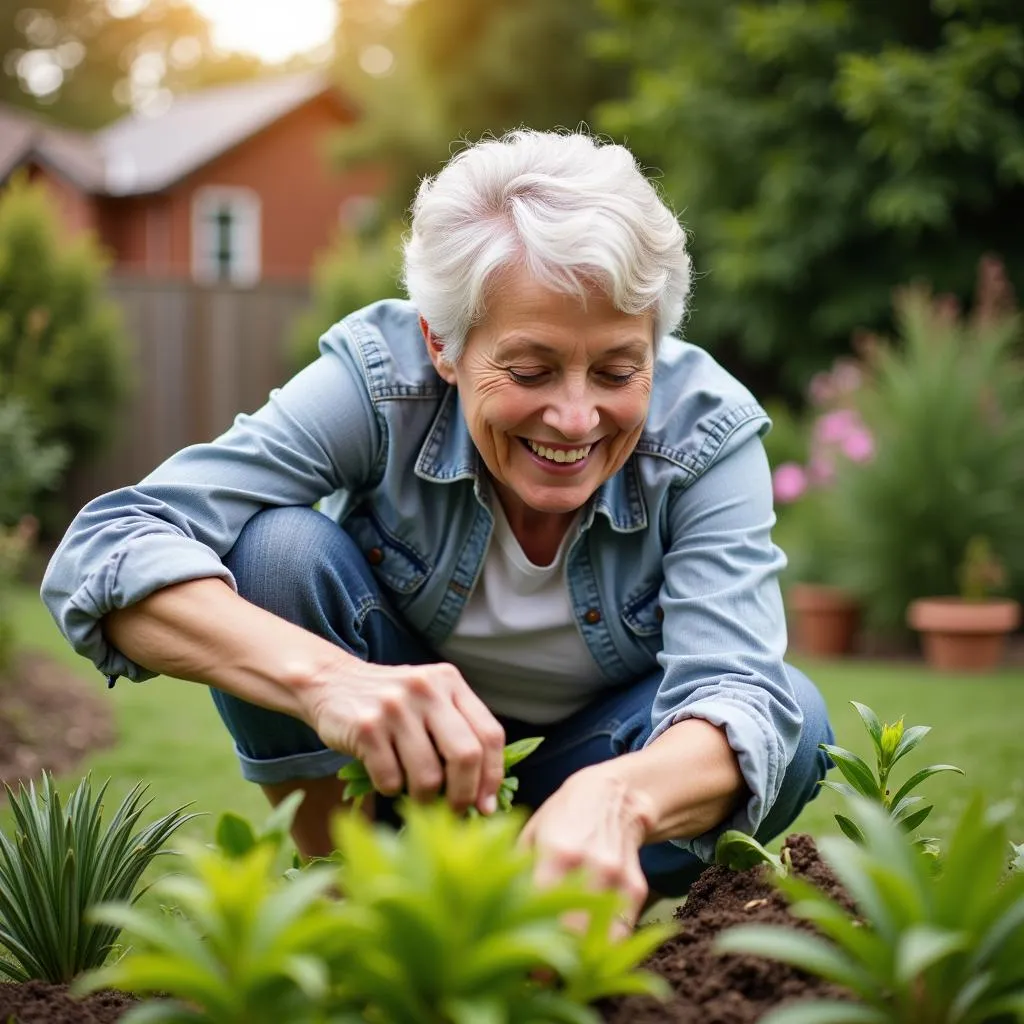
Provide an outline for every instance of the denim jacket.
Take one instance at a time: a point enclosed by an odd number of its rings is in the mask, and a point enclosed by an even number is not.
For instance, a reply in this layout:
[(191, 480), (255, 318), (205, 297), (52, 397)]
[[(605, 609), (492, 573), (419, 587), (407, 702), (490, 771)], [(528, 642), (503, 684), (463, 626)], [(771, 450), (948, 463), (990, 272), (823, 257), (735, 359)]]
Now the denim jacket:
[[(369, 306), (336, 324), (320, 339), (321, 356), (215, 441), (183, 449), (139, 483), (95, 498), (77, 515), (46, 571), (41, 596), (72, 646), (109, 676), (145, 680), (152, 675), (107, 643), (98, 624), (104, 615), (173, 583), (206, 576), (234, 582), (221, 561), (250, 517), (268, 505), (314, 505), (342, 524), (367, 554), (384, 591), (411, 627), (436, 646), (450, 635), (481, 570), (493, 526), (483, 466), (464, 422), (457, 391), (438, 377), (425, 352), (415, 309), (406, 301), (390, 300)], [(748, 392), (699, 348), (672, 337), (660, 342), (648, 420), (632, 457), (589, 500), (568, 549), (567, 580), (578, 629), (609, 685), (626, 684), (662, 667), (664, 675), (653, 709), (653, 739), (678, 720), (697, 716), (724, 728), (751, 794), (727, 826), (753, 832), (777, 796), (786, 766), (795, 752), (802, 719), (783, 662), (787, 636), (777, 576), (785, 558), (770, 538), (774, 521), (769, 470), (761, 439), (770, 421)], [(715, 834), (679, 843), (709, 860)]]

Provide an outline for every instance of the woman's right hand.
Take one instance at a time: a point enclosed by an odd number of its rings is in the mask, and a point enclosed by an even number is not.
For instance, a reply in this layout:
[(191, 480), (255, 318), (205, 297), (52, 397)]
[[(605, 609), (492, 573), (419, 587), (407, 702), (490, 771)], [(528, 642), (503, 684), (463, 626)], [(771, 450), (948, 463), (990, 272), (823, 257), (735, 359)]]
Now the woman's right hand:
[(377, 792), (392, 796), (405, 789), (414, 800), (427, 801), (443, 789), (447, 802), (460, 813), (473, 805), (483, 814), (492, 814), (497, 808), (497, 793), (503, 777), (504, 729), (451, 663), (389, 666), (356, 661), (320, 672), (303, 697), (307, 720), (328, 747), (361, 759)]

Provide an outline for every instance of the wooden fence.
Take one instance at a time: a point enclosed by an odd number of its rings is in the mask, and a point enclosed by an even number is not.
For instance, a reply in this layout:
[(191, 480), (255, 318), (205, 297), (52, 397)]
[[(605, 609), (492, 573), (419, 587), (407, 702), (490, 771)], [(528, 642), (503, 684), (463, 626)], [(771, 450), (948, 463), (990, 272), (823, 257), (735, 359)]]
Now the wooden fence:
[(287, 380), (288, 370), (285, 348), (292, 319), (309, 301), (308, 288), (302, 284), (266, 283), (252, 289), (198, 286), (190, 282), (118, 276), (110, 284), (111, 295), (121, 307), (132, 347), (135, 382), (132, 400), (117, 415), (116, 442), (96, 463), (72, 468), (65, 496), (71, 515), (97, 494), (137, 481), (169, 455), (186, 445), (211, 439), (229, 427), (236, 413), (253, 411), (264, 403), (270, 390)]

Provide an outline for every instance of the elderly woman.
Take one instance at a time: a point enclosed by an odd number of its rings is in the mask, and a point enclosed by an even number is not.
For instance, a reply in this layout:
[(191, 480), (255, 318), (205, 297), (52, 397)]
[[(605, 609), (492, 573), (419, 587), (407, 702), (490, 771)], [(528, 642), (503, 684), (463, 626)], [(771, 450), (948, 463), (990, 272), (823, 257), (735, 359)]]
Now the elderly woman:
[(766, 839), (785, 829), (815, 792), (828, 764), (817, 744), (832, 739), (824, 705), (812, 683), (784, 662), (786, 634), (777, 576), (785, 558), (773, 544), (770, 473), (761, 439), (770, 422), (753, 397), (702, 350), (670, 336), (682, 317), (691, 277), (684, 233), (626, 149), (577, 134), (522, 131), (463, 150), (418, 191), (404, 257), (408, 300), (379, 302), (340, 321), (320, 339), (321, 356), (219, 439), (175, 454), (141, 483), (97, 498), (78, 515), (47, 570), (42, 595), (70, 642), (108, 676), (143, 680), (157, 673), (206, 684), (235, 744), (242, 771), (275, 804), (297, 788), (305, 792), (293, 838), (307, 856), (329, 851), (328, 817), (343, 803), (337, 772), (353, 755), (363, 760), (378, 792), (427, 799), (441, 791), (454, 808), (494, 812), (505, 741), (540, 733), (547, 741), (520, 768), (520, 801), (534, 811), (523, 837), (536, 848), (540, 882), (582, 865), (599, 884), (625, 892), (635, 918), (649, 894), (681, 895), (711, 857), (717, 834), (732, 826)]

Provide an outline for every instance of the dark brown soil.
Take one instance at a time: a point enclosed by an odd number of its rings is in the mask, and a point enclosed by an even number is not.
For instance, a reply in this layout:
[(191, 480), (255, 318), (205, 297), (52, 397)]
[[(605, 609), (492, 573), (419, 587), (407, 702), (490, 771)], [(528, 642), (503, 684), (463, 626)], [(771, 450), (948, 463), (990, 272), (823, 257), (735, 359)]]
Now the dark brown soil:
[[(12, 668), (0, 676), (0, 781), (16, 790), (19, 782), (38, 778), (44, 769), (57, 774), (68, 773), (89, 750), (110, 745), (116, 737), (112, 711), (98, 676), (96, 685), (91, 686), (61, 664), (41, 654), (32, 652), (16, 655)], [(6, 798), (0, 787), (0, 800)]]
[(0, 982), (0, 1022), (16, 1024), (115, 1024), (137, 1000), (131, 995), (114, 991), (99, 992), (81, 999), (73, 999), (68, 994), (67, 986), (34, 981), (20, 984)]
[[(771, 885), (761, 870), (738, 873), (719, 867), (709, 868), (695, 883), (685, 904), (675, 912), (680, 933), (662, 945), (644, 966), (668, 980), (674, 996), (664, 1005), (649, 998), (632, 997), (608, 1002), (601, 1008), (605, 1021), (616, 1024), (751, 1024), (782, 1002), (844, 996), (844, 991), (787, 965), (757, 957), (716, 954), (710, 947), (723, 930), (736, 924), (780, 924), (811, 930), (811, 926), (789, 915), (785, 899)], [(786, 839), (795, 873), (810, 880), (852, 910), (852, 905), (830, 869), (821, 861), (811, 836), (794, 834)]]

